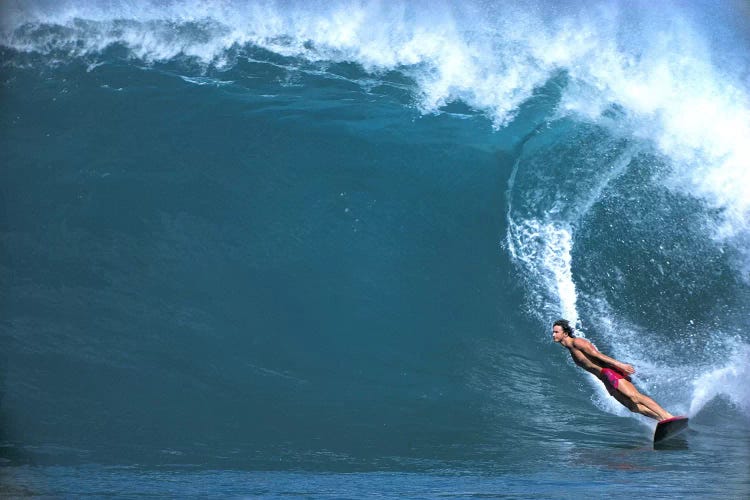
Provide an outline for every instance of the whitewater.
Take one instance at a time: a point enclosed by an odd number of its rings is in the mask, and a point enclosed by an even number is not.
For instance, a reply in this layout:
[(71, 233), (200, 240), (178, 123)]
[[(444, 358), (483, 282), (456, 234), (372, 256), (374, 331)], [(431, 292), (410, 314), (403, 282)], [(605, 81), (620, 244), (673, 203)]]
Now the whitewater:
[[(148, 494), (178, 496), (434, 497), (439, 495), (541, 497), (618, 494), (625, 485), (655, 497), (741, 497), (750, 491), (750, 338), (750, 195), (750, 10), (745, 2), (498, 2), (260, 1), (3, 2), (0, 8), (0, 152), (0, 280), (2, 284), (0, 431), (4, 495)], [(636, 366), (635, 385), (673, 413), (689, 415), (693, 427), (680, 448), (654, 451), (650, 439), (655, 423), (616, 404), (597, 379), (580, 371), (551, 340), (551, 322), (563, 316), (605, 353)]]

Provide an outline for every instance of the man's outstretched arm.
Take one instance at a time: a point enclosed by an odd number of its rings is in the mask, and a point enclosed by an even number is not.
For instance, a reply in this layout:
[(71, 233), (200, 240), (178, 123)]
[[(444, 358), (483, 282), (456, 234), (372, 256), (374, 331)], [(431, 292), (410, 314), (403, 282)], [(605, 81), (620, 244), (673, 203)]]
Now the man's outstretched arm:
[(616, 368), (625, 374), (630, 375), (635, 373), (635, 370), (633, 366), (629, 364), (621, 362), (598, 351), (594, 345), (583, 339), (578, 338), (574, 340), (573, 345), (576, 348), (580, 350), (590, 357), (597, 359), (611, 366)]

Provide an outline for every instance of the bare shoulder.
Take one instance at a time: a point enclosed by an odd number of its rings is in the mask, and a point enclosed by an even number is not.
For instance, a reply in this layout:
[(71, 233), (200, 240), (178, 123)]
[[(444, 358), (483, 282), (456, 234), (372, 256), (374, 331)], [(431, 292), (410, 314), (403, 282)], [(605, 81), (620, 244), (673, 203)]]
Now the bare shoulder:
[(572, 343), (571, 345), (575, 348), (581, 350), (586, 350), (592, 348), (593, 348), (593, 344), (587, 340), (582, 338), (574, 338)]

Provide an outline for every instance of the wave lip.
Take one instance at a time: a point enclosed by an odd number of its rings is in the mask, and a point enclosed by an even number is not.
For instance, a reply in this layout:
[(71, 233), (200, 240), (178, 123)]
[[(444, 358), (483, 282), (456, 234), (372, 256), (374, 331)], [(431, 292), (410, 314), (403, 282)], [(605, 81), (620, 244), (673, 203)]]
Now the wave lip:
[[(557, 110), (560, 116), (573, 116), (579, 120), (604, 123), (613, 106), (623, 111), (615, 125), (632, 136), (652, 143), (673, 164), (669, 184), (676, 190), (701, 199), (720, 213), (713, 236), (721, 240), (746, 244), (750, 225), (750, 199), (743, 188), (749, 183), (750, 148), (745, 138), (750, 137), (750, 98), (746, 78), (750, 67), (743, 36), (725, 36), (731, 25), (707, 26), (700, 22), (709, 6), (662, 3), (657, 7), (642, 4), (639, 9), (626, 9), (616, 2), (594, 2), (585, 6), (559, 5), (543, 1), (493, 7), (475, 1), (460, 4), (416, 2), (375, 3), (347, 1), (316, 3), (271, 1), (214, 3), (197, 0), (177, 3), (141, 2), (13, 2), (3, 4), (1, 44), (20, 52), (47, 55), (56, 62), (72, 58), (96, 59), (110, 46), (124, 46), (129, 57), (152, 63), (188, 57), (206, 68), (229, 68), (253, 46), (283, 56), (307, 61), (355, 63), (374, 75), (398, 70), (417, 84), (415, 103), (423, 113), (434, 113), (453, 101), (461, 101), (486, 114), (497, 128), (509, 124), (532, 94), (561, 71), (569, 77)], [(719, 12), (711, 5), (712, 15), (730, 19), (736, 7), (728, 4)]]
[(22, 52), (78, 58), (95, 57), (112, 45), (124, 46), (131, 57), (151, 63), (182, 57), (193, 58), (202, 65), (220, 68), (231, 66), (236, 55), (249, 47), (259, 47), (280, 55), (309, 61), (352, 62), (375, 74), (395, 70), (402, 72), (419, 84), (418, 106), (425, 112), (433, 112), (450, 102), (460, 100), (491, 115), (496, 126), (507, 124), (521, 103), (531, 96), (533, 89), (544, 83), (555, 68), (544, 64), (529, 51), (527, 42), (515, 36), (507, 39), (492, 26), (475, 27), (480, 13), (443, 4), (433, 8), (425, 4), (337, 2), (325, 5), (286, 4), (282, 2), (224, 4), (220, 9), (207, 9), (201, 1), (162, 10), (147, 2), (140, 10), (133, 4), (119, 4), (113, 9), (70, 7), (43, 14), (34, 9), (19, 9), (7, 17), (2, 36), (2, 44)]

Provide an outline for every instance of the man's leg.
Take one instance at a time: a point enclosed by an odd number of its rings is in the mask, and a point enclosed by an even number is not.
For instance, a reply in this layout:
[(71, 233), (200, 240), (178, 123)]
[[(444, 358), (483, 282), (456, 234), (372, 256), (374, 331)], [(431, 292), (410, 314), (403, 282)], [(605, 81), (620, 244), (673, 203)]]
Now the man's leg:
[[(651, 398), (640, 393), (633, 384), (625, 379), (621, 379), (618, 383), (617, 392), (621, 393), (614, 395), (617, 400), (634, 412), (637, 412), (654, 419), (659, 420), (663, 420), (672, 417), (672, 414), (666, 411)], [(618, 397), (620, 395), (625, 397)]]

